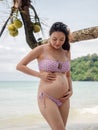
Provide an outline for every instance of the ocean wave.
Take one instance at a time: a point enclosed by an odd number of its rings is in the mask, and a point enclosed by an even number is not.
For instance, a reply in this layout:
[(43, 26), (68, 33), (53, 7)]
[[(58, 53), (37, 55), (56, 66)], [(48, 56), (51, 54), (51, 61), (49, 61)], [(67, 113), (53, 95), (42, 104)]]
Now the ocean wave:
[(76, 123), (80, 123), (78, 122), (85, 123), (98, 123), (98, 106), (92, 106), (94, 107), (84, 108), (72, 108), (70, 109), (69, 118), (69, 122)]
[(85, 113), (94, 114), (98, 114), (98, 105), (95, 106), (82, 108), (71, 108), (71, 113), (82, 114), (87, 114)]
[(98, 114), (98, 106), (94, 106), (94, 107), (87, 108), (83, 108), (82, 111), (83, 114), (88, 113), (94, 114)]

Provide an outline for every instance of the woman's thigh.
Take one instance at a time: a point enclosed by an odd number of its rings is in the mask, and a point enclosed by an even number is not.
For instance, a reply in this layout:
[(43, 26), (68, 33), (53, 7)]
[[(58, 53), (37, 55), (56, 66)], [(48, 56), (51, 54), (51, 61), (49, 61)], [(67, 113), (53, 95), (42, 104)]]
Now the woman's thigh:
[(57, 103), (55, 103), (50, 99), (47, 97), (43, 97), (46, 99), (38, 99), (38, 102), (39, 108), (43, 116), (46, 120), (52, 129), (53, 130), (65, 130), (63, 121), (61, 115), (60, 111), (59, 110), (57, 105), (55, 104)]
[(70, 104), (70, 100), (69, 99), (65, 101), (59, 108), (63, 122), (64, 122), (64, 126), (66, 126), (67, 121), (69, 112)]

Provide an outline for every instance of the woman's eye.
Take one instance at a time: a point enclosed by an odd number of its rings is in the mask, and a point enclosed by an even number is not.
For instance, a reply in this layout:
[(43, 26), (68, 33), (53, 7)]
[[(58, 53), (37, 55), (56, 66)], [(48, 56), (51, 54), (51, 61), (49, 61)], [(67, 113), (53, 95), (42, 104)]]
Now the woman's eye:
[(60, 41), (64, 41), (62, 38)]
[(58, 39), (53, 39), (53, 41), (56, 41)]
[(60, 39), (61, 42), (64, 42), (64, 39)]

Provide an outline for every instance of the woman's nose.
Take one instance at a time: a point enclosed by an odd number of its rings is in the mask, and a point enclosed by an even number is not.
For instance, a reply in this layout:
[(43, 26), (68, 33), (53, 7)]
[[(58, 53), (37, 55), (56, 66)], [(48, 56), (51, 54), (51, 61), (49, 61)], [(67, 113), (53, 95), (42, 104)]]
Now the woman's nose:
[(57, 41), (56, 44), (59, 45), (60, 43), (60, 41)]

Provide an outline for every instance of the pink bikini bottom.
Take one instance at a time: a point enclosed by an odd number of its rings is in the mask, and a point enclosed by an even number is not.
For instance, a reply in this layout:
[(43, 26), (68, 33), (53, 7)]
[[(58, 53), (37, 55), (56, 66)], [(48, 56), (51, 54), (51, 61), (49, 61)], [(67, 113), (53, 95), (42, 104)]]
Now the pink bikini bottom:
[(45, 92), (41, 92), (39, 95), (39, 99), (43, 99), (44, 101), (44, 106), (45, 104), (45, 95), (47, 97), (55, 103), (56, 103), (58, 107), (62, 105), (62, 102), (60, 100), (53, 98), (55, 97), (50, 96), (46, 93)]

